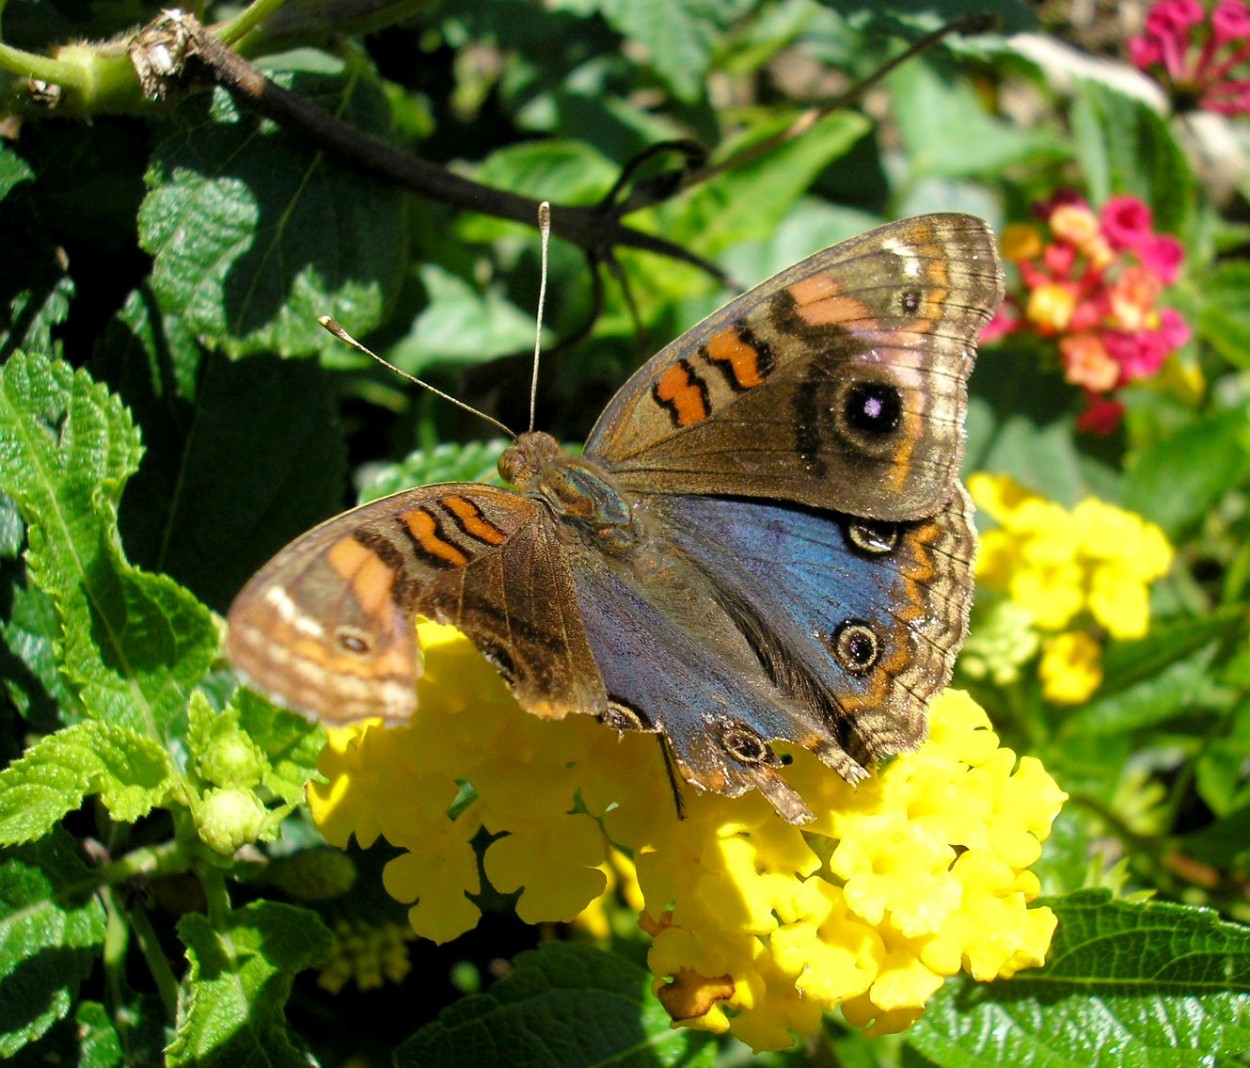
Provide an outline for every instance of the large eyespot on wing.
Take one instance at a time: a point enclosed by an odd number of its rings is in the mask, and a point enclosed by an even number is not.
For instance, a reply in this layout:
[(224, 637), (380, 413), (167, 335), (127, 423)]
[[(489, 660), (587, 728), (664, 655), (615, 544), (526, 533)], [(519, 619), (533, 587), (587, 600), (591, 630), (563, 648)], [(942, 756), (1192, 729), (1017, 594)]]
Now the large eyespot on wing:
[(932, 215), (896, 222), (816, 254), (734, 301), (651, 358), (622, 388), (593, 429), (585, 452), (613, 471), (624, 489), (639, 492), (718, 494), (779, 499), (886, 521), (910, 520), (932, 514), (950, 497), (962, 454), (967, 379), (974, 363), (977, 338), (1002, 298), (1002, 275), (992, 233), (983, 221), (966, 215)]
[(500, 553), (517, 532), (541, 517), (534, 503), (501, 488), (471, 484), (451, 484), (408, 490), (332, 518), (284, 548), (252, 578), (237, 597), (228, 614), (227, 657), (242, 679), (283, 707), (335, 724), (376, 716), (397, 723), (411, 717), (416, 707), (415, 683), (422, 670), (413, 624), (426, 598), (472, 565)]

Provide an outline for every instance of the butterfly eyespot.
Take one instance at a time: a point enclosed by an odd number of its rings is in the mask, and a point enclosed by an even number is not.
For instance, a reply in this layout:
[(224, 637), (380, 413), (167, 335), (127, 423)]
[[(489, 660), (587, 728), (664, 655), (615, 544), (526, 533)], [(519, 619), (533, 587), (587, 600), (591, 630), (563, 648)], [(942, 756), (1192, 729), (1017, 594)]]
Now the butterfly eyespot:
[(902, 293), (900, 297), (901, 304), (904, 311), (910, 314), (915, 313), (920, 307), (922, 300), (920, 292), (916, 290), (907, 290)]
[(847, 425), (852, 429), (870, 435), (883, 435), (894, 431), (901, 421), (903, 410), (902, 396), (895, 386), (882, 382), (861, 382), (854, 385), (847, 391), (844, 412)]
[(335, 630), (335, 641), (337, 646), (341, 651), (356, 656), (364, 656), (373, 652), (375, 643), (372, 636), (358, 628), (346, 625), (342, 625)]
[(757, 733), (742, 724), (728, 724), (723, 729), (721, 739), (726, 753), (741, 763), (749, 765), (775, 765), (778, 761), (771, 747), (761, 739)]
[(872, 669), (880, 656), (880, 642), (874, 631), (864, 621), (848, 620), (839, 625), (832, 637), (832, 651), (839, 664), (852, 675), (863, 675)]
[(855, 520), (847, 524), (846, 536), (851, 547), (865, 555), (872, 556), (886, 555), (894, 551), (898, 544), (899, 531), (896, 524), (884, 522), (876, 522), (869, 520)]

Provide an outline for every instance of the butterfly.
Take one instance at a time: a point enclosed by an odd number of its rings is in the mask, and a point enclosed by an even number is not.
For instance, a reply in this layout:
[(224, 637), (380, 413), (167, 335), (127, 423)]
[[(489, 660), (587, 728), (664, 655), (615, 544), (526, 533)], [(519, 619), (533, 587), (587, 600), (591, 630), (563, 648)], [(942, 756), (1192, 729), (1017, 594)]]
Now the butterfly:
[(513, 488), (457, 483), (412, 488), (329, 519), (282, 550), (241, 590), (229, 613), (227, 654), (240, 678), (281, 705), (332, 724), (370, 717), (401, 723), (414, 715), (421, 658), (413, 624), (419, 614), (467, 633), (529, 713), (553, 719), (586, 712), (617, 729), (660, 733), (681, 776), (695, 787), (733, 796), (758, 788), (787, 821), (805, 823), (813, 813), (778, 771), (777, 740), (802, 746), (853, 785), (884, 755), (916, 748), (926, 738), (926, 702), (947, 683), (968, 622), (975, 543), (969, 499), (958, 481), (969, 376), (979, 335), (1004, 294), (994, 237), (983, 221), (963, 214), (934, 214), (891, 223), (815, 254), (729, 303), (647, 361), (610, 401), (577, 458), (542, 431), (522, 433), (501, 457), (498, 471)]

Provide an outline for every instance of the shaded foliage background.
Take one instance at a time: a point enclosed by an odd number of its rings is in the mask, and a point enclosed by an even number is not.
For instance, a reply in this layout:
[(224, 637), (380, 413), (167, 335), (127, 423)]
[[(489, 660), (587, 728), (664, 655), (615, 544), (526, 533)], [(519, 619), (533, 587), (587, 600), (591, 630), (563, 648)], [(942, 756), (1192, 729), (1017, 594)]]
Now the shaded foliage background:
[[(218, 85), (177, 83), (164, 103), (143, 97), (123, 49), (104, 44), (157, 15), (157, 4), (11, 1), (2, 7), (4, 43), (63, 63), (60, 97), (8, 58), (0, 165), (0, 351), (57, 357), (53, 369), (14, 356), (0, 388), (0, 665), (5, 758), (44, 738), (0, 780), (5, 947), (0, 958), (0, 1051), (104, 1065), (169, 1063), (305, 1063), (305, 1046), (328, 1064), (356, 1054), (375, 1064), (426, 1022), (400, 1063), (458, 1063), (484, 1028), (508, 1060), (531, 1030), (555, 1036), (551, 991), (568, 989), (592, 1024), (566, 1037), (581, 1063), (730, 1063), (743, 1052), (670, 1030), (648, 991), (644, 944), (624, 930), (611, 957), (563, 945), (507, 963), (540, 940), (488, 893), (482, 927), (449, 947), (410, 946), (414, 969), (404, 985), (328, 997), (305, 969), (327, 956), (335, 920), (403, 921), (403, 910), (380, 892), (381, 850), (355, 856), (355, 889), (308, 900), (308, 881), (282, 874), (317, 853), (318, 837), (296, 808), (319, 743), (303, 726), (236, 698), (217, 654), (215, 620), (252, 571), (290, 538), (369, 491), (491, 471), (484, 423), (412, 389), (328, 337), (314, 321), (328, 312), (385, 356), (517, 429), (525, 428), (539, 267), (534, 226), (414, 194), (262, 116)], [(609, 243), (617, 221), (714, 264), (744, 286), (884, 219), (933, 210), (969, 210), (1000, 226), (1061, 187), (1141, 197), (1190, 255), (1174, 298), (1198, 332), (1187, 358), (1206, 374), (1200, 400), (1149, 387), (1132, 391), (1127, 423), (1109, 439), (1074, 432), (1080, 400), (1042, 346), (1017, 341), (984, 354), (973, 380), (967, 467), (1008, 473), (1067, 505), (1092, 491), (1158, 522), (1180, 551), (1174, 575), (1156, 591), (1156, 626), (1143, 642), (1110, 647), (1104, 684), (1090, 703), (1064, 712), (1045, 704), (1035, 683), (977, 693), (1010, 743), (1040, 757), (1073, 797), (1041, 864), (1061, 922), (1055, 965), (993, 988), (955, 981), (903, 1043), (866, 1040), (831, 1021), (821, 1044), (772, 1059), (823, 1063), (1052, 1064), (1227, 1063), (1250, 1048), (1245, 886), (1250, 822), (1250, 657), (1247, 653), (1250, 297), (1245, 173), (1213, 173), (1197, 121), (1160, 113), (1117, 60), (1131, 8), (1076, 26), (1057, 5), (995, 4), (820, 4), (806, 0), (603, 0), (290, 3), (251, 4), (226, 38), (279, 85), (398, 149), (500, 191), (557, 204), (536, 425), (576, 442), (640, 360), (723, 302), (729, 291), (693, 262)], [(202, 850), (214, 792), (236, 784), (204, 755), (235, 728), (257, 749), (266, 812), (233, 860)], [(999, 35), (950, 39), (755, 158), (743, 153), (872, 72), (942, 20), (991, 6), (1002, 21)], [(648, 200), (638, 211), (604, 214), (596, 256), (559, 238), (559, 205), (597, 206), (641, 152), (679, 138), (732, 165), (697, 182), (678, 148), (645, 159), (622, 192)], [(1246, 132), (1234, 124), (1217, 134), (1240, 151)], [(209, 4), (198, 10), (206, 23), (238, 12)]]

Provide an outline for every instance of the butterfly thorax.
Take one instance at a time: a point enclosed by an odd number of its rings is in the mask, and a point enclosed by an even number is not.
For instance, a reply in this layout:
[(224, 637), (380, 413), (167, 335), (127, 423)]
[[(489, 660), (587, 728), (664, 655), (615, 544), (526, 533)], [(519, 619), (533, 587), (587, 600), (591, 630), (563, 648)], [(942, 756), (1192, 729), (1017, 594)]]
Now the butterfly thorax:
[(607, 471), (591, 461), (568, 455), (549, 434), (529, 431), (504, 453), (499, 462), (500, 473), (524, 494), (546, 506), (558, 522), (558, 529), (574, 534), (602, 551), (619, 556), (628, 555), (645, 538), (645, 530), (634, 514), (630, 501), (615, 484)]

